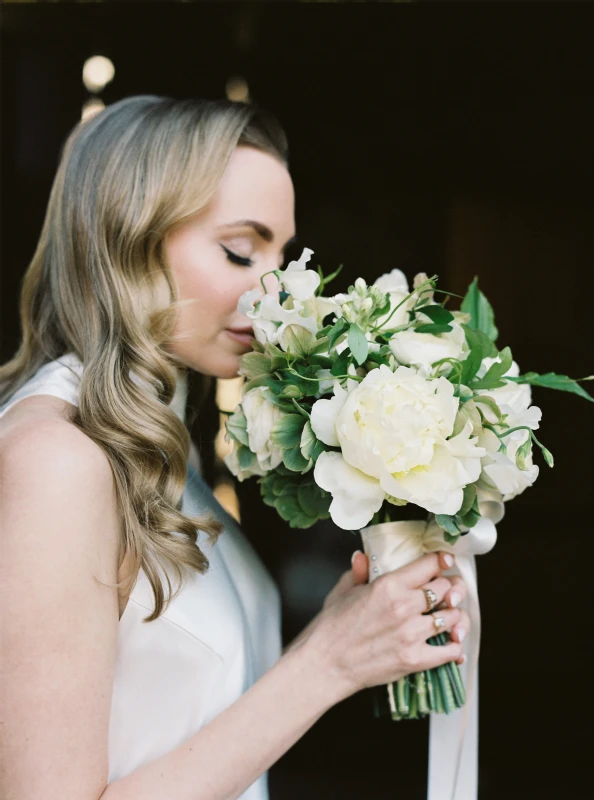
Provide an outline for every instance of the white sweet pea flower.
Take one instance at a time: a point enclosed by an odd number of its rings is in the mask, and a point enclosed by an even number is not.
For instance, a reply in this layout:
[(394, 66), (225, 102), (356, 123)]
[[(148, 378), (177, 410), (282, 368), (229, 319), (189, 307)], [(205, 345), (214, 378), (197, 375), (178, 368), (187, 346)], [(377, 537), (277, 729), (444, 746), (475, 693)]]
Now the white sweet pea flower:
[[(333, 399), (316, 401), (312, 409), (312, 427), (319, 438), (332, 446), (341, 446), (344, 461), (369, 478), (374, 478), (384, 494), (416, 504), (434, 513), (455, 514), (462, 504), (464, 487), (478, 479), (485, 450), (476, 446), (477, 438), (471, 438), (472, 424), (468, 423), (461, 433), (450, 440), (459, 402), (453, 394), (454, 386), (443, 377), (433, 380), (425, 380), (412, 369), (400, 367), (394, 372), (382, 365), (372, 371), (346, 397), (338, 391)], [(343, 485), (341, 493), (349, 493), (349, 485)], [(371, 519), (373, 513), (369, 504), (367, 522)]]
[(250, 450), (254, 452), (261, 468), (267, 472), (277, 467), (282, 462), (282, 451), (272, 443), (270, 435), (272, 427), (282, 417), (282, 412), (270, 399), (270, 390), (266, 387), (261, 386), (249, 390), (242, 399), (241, 405), (247, 421), (247, 431)]
[(280, 275), (280, 279), (286, 291), (290, 294), (297, 300), (304, 301), (312, 298), (320, 283), (320, 277), (318, 273), (312, 270), (307, 270), (305, 265), (310, 260), (311, 255), (314, 251), (309, 248), (304, 248), (301, 257), (296, 261), (291, 261), (287, 267)]
[(395, 308), (400, 305), (400, 306), (390, 317), (388, 325), (391, 329), (407, 324), (409, 320), (408, 312), (418, 300), (414, 296), (407, 301), (403, 302), (410, 292), (408, 282), (404, 273), (398, 269), (393, 269), (392, 271), (381, 276), (375, 281), (374, 286), (389, 295), (390, 301), (390, 310), (385, 316), (381, 317), (376, 321), (378, 325), (385, 321)]
[[(530, 406), (531, 400), (531, 388), (529, 384), (521, 384), (510, 381), (500, 388), (485, 390), (479, 390), (477, 394), (490, 396), (497, 404), (502, 412), (506, 417), (505, 424), (510, 428), (524, 425), (534, 430), (538, 429), (542, 413), (541, 409), (536, 406)], [(501, 361), (497, 358), (484, 358), (479, 371), (479, 376), (483, 377), (492, 364)], [(483, 403), (480, 407), (488, 422), (493, 423), (497, 422), (495, 414)], [(514, 361), (505, 376), (518, 377), (520, 373), (518, 364)], [(517, 440), (521, 439), (525, 441), (527, 431), (518, 431), (510, 436)], [(510, 437), (506, 437), (507, 442)]]
[(398, 332), (393, 335), (389, 343), (391, 351), (398, 361), (403, 365), (415, 367), (423, 377), (428, 377), (432, 372), (432, 364), (446, 357), (459, 360), (463, 360), (467, 357), (469, 350), (464, 331), (456, 322), (451, 321), (452, 330), (437, 335), (417, 332), (413, 329), (409, 329)]
[(355, 530), (364, 527), (381, 507), (385, 498), (385, 494), (378, 481), (366, 475), (348, 464), (340, 453), (327, 451), (320, 454), (314, 467), (314, 479), (321, 488), (331, 493), (333, 498), (329, 508), (331, 517), (335, 524), (344, 529)]
[(238, 310), (252, 320), (254, 335), (257, 341), (263, 344), (267, 342), (277, 344), (279, 339), (287, 325), (295, 324), (300, 325), (315, 335), (319, 328), (316, 318), (302, 315), (303, 305), (296, 300), (293, 308), (287, 308), (282, 305), (277, 295), (269, 294), (262, 295), (258, 290), (251, 290), (241, 296), (238, 305)]
[(398, 269), (393, 269), (390, 273), (386, 273), (379, 277), (374, 283), (375, 286), (388, 293), (398, 292), (405, 296), (409, 293), (408, 281), (404, 273)]
[(479, 486), (485, 491), (494, 490), (498, 491), (505, 502), (512, 499), (534, 483), (539, 473), (539, 466), (533, 464), (531, 452), (526, 458), (525, 463), (526, 469), (520, 469), (516, 463), (516, 456), (518, 448), (527, 441), (529, 435), (528, 431), (519, 431), (503, 438), (507, 452), (499, 452), (500, 439), (487, 429), (479, 438), (479, 443), (486, 449), (486, 454), (482, 460), (483, 469)]
[(249, 290), (242, 294), (239, 299), (237, 308), (241, 314), (249, 316), (255, 312), (255, 306), (257, 302), (261, 300), (264, 295), (262, 291), (258, 289), (252, 289), (254, 290)]

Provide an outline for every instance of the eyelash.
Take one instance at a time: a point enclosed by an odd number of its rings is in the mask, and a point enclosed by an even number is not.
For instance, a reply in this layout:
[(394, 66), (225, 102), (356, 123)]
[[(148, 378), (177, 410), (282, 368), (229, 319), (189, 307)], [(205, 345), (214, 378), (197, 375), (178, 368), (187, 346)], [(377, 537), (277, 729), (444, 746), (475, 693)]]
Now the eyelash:
[(228, 260), (235, 264), (248, 267), (253, 265), (253, 260), (247, 257), (242, 257), (234, 253), (221, 244), (222, 248), (226, 254)]

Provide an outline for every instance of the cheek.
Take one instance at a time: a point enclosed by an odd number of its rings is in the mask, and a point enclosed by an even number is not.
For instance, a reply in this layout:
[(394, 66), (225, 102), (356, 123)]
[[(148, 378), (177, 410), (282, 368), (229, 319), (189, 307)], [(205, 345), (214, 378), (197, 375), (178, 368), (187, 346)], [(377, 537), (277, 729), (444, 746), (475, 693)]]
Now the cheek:
[(237, 303), (242, 293), (252, 287), (246, 272), (232, 267), (228, 268), (219, 264), (212, 268), (206, 268), (195, 264), (175, 271), (181, 299), (193, 301), (182, 310), (182, 318), (185, 324), (191, 324), (208, 336), (227, 326), (237, 315)]

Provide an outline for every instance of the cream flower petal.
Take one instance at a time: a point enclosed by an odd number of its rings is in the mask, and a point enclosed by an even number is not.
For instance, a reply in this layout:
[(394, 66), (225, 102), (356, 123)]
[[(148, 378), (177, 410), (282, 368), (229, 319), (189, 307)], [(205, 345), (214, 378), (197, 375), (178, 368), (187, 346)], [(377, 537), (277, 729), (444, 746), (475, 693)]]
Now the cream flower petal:
[(331, 493), (333, 498), (330, 508), (331, 518), (337, 526), (347, 530), (356, 530), (362, 528), (370, 522), (374, 513), (380, 509), (385, 498), (385, 494), (378, 481), (365, 475), (345, 462), (340, 453), (334, 452), (324, 452), (318, 457), (314, 471), (314, 479), (321, 488)]
[(334, 387), (334, 397), (330, 399), (320, 399), (313, 404), (310, 421), (313, 430), (317, 438), (324, 443), (330, 446), (337, 447), (340, 445), (335, 429), (336, 419), (344, 404), (349, 394), (335, 380)]

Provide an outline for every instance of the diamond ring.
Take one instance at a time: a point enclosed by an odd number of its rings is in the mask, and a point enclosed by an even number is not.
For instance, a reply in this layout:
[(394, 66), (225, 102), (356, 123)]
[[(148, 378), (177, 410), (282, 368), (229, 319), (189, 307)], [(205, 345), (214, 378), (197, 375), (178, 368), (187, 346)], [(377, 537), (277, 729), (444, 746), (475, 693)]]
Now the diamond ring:
[(433, 616), (434, 626), (436, 631), (439, 632), (444, 626), (445, 628), (445, 620), (443, 617), (439, 616), (431, 615)]

